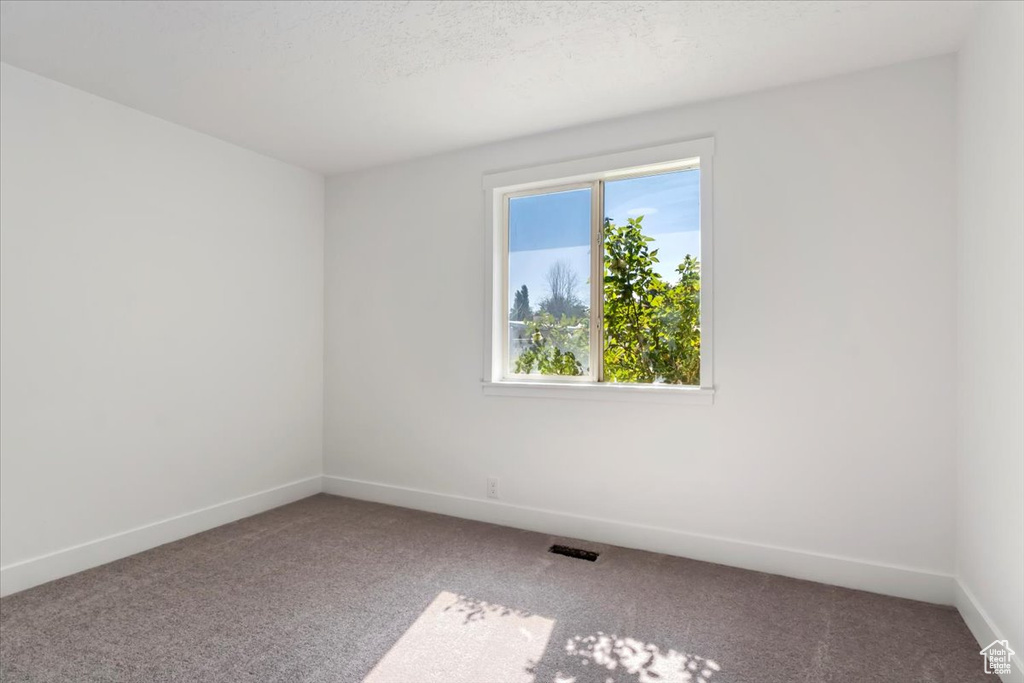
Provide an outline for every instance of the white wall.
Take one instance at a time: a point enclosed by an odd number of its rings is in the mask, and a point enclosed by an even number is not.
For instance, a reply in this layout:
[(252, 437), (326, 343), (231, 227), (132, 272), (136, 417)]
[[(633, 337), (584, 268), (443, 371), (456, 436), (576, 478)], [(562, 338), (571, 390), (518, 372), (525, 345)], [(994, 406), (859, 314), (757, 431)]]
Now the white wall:
[[(555, 526), (610, 540), (941, 601), (952, 601), (954, 529), (955, 231), (954, 61), (945, 57), (503, 143), (329, 179), (327, 192), (325, 454), (327, 489), (531, 527)], [(484, 315), (484, 212), (480, 174), (709, 135), (716, 137), (715, 216), (716, 405), (704, 407), (483, 397), (481, 391)], [(482, 502), (486, 476), (499, 476), (504, 506)], [(783, 558), (765, 545), (804, 551)], [(733, 539), (757, 545), (721, 545), (715, 539)]]
[(959, 372), (957, 575), (969, 598), (958, 603), (979, 639), (1009, 638), (1019, 657), (1024, 650), (1024, 411), (1024, 131), (1024, 3), (998, 2), (984, 6), (958, 58), (959, 121), (958, 344)]
[(284, 487), (281, 493), (112, 540), (104, 537), (308, 478), (317, 491), (322, 464), (323, 178), (3, 64), (0, 244), (2, 381), (0, 385), (0, 530), (4, 593), (251, 512), (309, 489)]

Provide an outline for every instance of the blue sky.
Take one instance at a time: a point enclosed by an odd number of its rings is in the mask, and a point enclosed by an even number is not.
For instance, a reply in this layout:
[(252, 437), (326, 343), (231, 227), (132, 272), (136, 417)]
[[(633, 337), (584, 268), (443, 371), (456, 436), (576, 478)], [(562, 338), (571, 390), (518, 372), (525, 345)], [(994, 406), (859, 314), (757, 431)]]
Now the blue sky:
[(510, 252), (580, 246), (587, 246), (589, 242), (591, 189), (586, 188), (576, 190), (516, 198), (512, 199), (510, 205), (509, 244)]
[(605, 182), (605, 214), (617, 224), (626, 222), (627, 218), (643, 215), (644, 233), (653, 236), (666, 233), (699, 231), (699, 169), (616, 181)]
[[(568, 263), (579, 275), (580, 287), (577, 293), (584, 302), (589, 302), (589, 281), (590, 189), (577, 190), (511, 199), (509, 219), (509, 287), (510, 307), (516, 290), (526, 283), (533, 309), (549, 294), (544, 276), (552, 264), (560, 260)], [(699, 170), (689, 170), (631, 179), (605, 182), (605, 215), (617, 223), (625, 223), (628, 218), (643, 215), (644, 233), (656, 238), (651, 248), (659, 248), (657, 270), (668, 280), (673, 280), (675, 268), (687, 253), (699, 257)]]

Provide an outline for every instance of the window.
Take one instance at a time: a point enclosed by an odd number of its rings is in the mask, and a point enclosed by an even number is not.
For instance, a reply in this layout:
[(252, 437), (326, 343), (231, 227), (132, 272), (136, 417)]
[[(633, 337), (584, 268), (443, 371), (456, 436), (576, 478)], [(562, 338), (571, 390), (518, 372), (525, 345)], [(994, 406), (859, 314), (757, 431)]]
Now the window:
[(593, 398), (610, 397), (692, 399), (709, 403), (713, 386), (711, 376), (711, 140), (702, 140), (485, 176), (484, 183), (490, 202), (491, 289), (484, 392), (498, 394)]

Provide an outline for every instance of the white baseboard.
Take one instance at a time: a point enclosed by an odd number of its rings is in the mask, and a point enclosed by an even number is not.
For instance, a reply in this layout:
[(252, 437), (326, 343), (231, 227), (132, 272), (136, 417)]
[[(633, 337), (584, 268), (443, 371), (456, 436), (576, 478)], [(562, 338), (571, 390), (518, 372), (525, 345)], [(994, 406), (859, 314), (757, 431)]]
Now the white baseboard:
[(317, 475), (149, 524), (44, 555), (8, 565), (0, 568), (0, 596), (4, 596), (97, 566), (289, 503), (322, 492), (322, 477)]
[(990, 643), (998, 632), (967, 590), (948, 575), (927, 571), (649, 526), (433, 492), (327, 475), (311, 477), (0, 568), (0, 595), (7, 595), (106, 563), (319, 493), (328, 493), (551, 534), (657, 552), (939, 604), (956, 604), (975, 637)]
[(325, 475), (323, 489), (326, 493), (449, 515), (544, 533), (657, 552), (851, 588), (951, 606), (954, 601), (954, 576), (929, 571), (678, 531), (670, 529), (589, 517), (492, 501), (438, 493), (335, 476)]
[[(979, 645), (979, 651), (996, 640), (1002, 640), (1006, 638), (1005, 633), (997, 627), (972, 592), (958, 578), (955, 583), (955, 604), (966, 624)], [(1011, 657), (1013, 668), (1011, 675), (1000, 677), (1003, 683), (1024, 683), (1024, 664), (1022, 660), (1020, 650), (1024, 649), (1024, 644), (1011, 643), (1011, 647), (1017, 647), (1017, 653)], [(979, 653), (979, 663), (981, 658)]]

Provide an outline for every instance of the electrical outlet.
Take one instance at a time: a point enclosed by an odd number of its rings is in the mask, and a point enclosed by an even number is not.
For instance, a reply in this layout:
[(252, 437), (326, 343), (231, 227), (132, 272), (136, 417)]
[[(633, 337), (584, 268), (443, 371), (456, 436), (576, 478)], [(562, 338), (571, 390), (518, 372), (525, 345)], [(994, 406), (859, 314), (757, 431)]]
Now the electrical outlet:
[(488, 498), (495, 499), (499, 499), (498, 486), (498, 479), (494, 477), (487, 477), (487, 485), (486, 494)]

